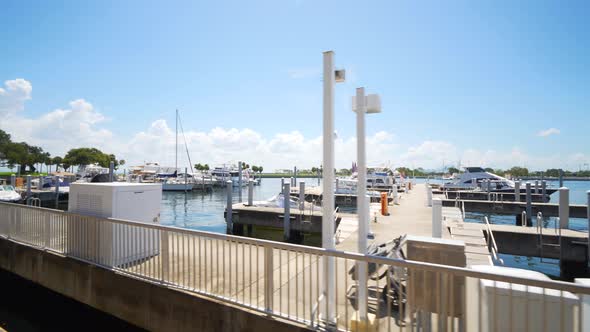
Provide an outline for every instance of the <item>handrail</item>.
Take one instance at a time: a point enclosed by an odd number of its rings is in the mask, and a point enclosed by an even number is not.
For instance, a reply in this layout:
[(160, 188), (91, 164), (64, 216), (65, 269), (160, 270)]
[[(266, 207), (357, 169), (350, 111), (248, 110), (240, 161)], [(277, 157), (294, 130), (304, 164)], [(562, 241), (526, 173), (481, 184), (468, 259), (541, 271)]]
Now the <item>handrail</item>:
[[(231, 235), (155, 224), (150, 224), (134, 221), (110, 218), (102, 218), (90, 217), (63, 211), (44, 208), (33, 208), (57, 214), (99, 219), (110, 222), (157, 230), (166, 231), (234, 242), (261, 246), (322, 256), (328, 256), (379, 264), (392, 265), (399, 267), (436, 272), (451, 273), (463, 277), (477, 278), (513, 283), (545, 288), (556, 288), (566, 291), (590, 295), (590, 286), (583, 286), (577, 284), (553, 280), (540, 280), (521, 277), (506, 276), (498, 273), (476, 271), (468, 268), (451, 266), (424, 262), (377, 256), (352, 252), (327, 249), (273, 241)], [(13, 206), (28, 209), (32, 208), (19, 204), (0, 202), (0, 206)]]
[(505, 264), (504, 263), (502, 259), (498, 257), (498, 250), (496, 242), (487, 216), (484, 216), (484, 220), (487, 228), (488, 236), (488, 244), (490, 247), (492, 255), (495, 260), (500, 262), (501, 264)]

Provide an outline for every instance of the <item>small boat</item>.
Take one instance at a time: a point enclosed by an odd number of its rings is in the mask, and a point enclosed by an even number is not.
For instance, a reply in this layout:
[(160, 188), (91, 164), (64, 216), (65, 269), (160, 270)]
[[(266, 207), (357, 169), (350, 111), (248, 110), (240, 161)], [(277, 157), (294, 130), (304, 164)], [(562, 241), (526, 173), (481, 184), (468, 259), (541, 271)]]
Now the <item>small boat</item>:
[(21, 196), (15, 189), (12, 185), (0, 185), (0, 202), (18, 202), (22, 200)]
[[(512, 193), (515, 189), (515, 182), (490, 172), (485, 171), (485, 169), (481, 167), (464, 167), (464, 172), (454, 177), (453, 181), (443, 184), (441, 188), (444, 190), (487, 190), (487, 187), (484, 188), (484, 182), (489, 182), (491, 192), (507, 192)], [(550, 187), (546, 187), (546, 194), (549, 195), (553, 194), (558, 189)], [(526, 186), (520, 185), (520, 193), (526, 193)], [(536, 188), (533, 182), (530, 189), (534, 192)]]

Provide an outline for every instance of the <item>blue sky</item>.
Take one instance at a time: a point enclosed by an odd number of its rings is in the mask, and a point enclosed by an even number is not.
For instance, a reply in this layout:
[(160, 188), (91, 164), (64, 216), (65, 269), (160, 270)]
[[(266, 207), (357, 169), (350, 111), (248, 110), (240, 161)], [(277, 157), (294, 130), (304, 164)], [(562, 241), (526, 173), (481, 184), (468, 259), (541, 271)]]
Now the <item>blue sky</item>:
[[(517, 164), (578, 168), (579, 163), (590, 163), (590, 149), (587, 144), (590, 127), (590, 36), (590, 3), (582, 1), (554, 2), (528, 1), (230, 1), (203, 2), (89, 1), (6, 1), (0, 6), (0, 82), (21, 78), (33, 85), (30, 97), (13, 116), (34, 121), (57, 109), (67, 109), (71, 101), (84, 98), (104, 120), (89, 123), (96, 130), (108, 131), (115, 144), (125, 145), (162, 118), (173, 127), (175, 108), (181, 111), (185, 130), (194, 132), (189, 145), (199, 145), (197, 133), (209, 133), (215, 127), (253, 130), (268, 143), (278, 135), (297, 131), (306, 142), (321, 136), (321, 51), (335, 50), (337, 67), (346, 68), (348, 81), (337, 86), (336, 127), (344, 140), (355, 136), (354, 114), (350, 111), (350, 97), (359, 85), (382, 96), (383, 113), (367, 117), (367, 136), (385, 131), (390, 154), (382, 159), (433, 167), (441, 163), (441, 157), (428, 156), (438, 148), (449, 149), (442, 158), (446, 163), (466, 158), (466, 151), (476, 151), (472, 161), (508, 166), (510, 153), (518, 156)], [(129, 159), (141, 159), (131, 147), (119, 148), (107, 145)], [(276, 151), (259, 160), (280, 168)], [(42, 145), (44, 140), (35, 133), (15, 135)], [(537, 133), (552, 128), (554, 134), (543, 137)], [(292, 162), (305, 163), (303, 155), (283, 166), (288, 168)], [(249, 158), (229, 153), (223, 158)], [(379, 155), (368, 159), (378, 162)], [(47, 145), (49, 151), (58, 147)]]

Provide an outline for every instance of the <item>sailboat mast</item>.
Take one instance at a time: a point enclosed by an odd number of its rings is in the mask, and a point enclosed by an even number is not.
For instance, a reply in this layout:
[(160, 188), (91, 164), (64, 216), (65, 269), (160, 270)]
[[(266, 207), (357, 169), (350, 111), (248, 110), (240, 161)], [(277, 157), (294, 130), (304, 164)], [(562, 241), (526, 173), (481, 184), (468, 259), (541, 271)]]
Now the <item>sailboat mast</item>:
[(177, 172), (178, 168), (178, 127), (178, 110), (176, 109), (175, 128), (175, 169)]

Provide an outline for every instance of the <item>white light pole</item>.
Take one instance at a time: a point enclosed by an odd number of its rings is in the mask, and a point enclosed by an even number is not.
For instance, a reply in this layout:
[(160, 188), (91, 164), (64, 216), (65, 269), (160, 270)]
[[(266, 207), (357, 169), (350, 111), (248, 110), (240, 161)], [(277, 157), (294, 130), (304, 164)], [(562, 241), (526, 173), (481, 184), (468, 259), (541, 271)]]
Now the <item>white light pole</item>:
[[(377, 113), (381, 111), (379, 96), (375, 95), (365, 96), (365, 91), (362, 87), (356, 89), (356, 97), (353, 97), (352, 108), (356, 114), (357, 120), (357, 172), (358, 176), (357, 189), (357, 209), (359, 225), (358, 230), (358, 253), (366, 254), (367, 242), (367, 237), (369, 233), (369, 207), (366, 190), (367, 175), (366, 164), (366, 151), (365, 142), (366, 138), (365, 129), (365, 113)], [(364, 321), (367, 317), (367, 266), (366, 262), (359, 262), (357, 267), (359, 284), (358, 293), (358, 298), (359, 318)]]
[[(323, 248), (330, 250), (335, 250), (334, 233), (335, 229), (334, 222), (334, 211), (335, 207), (334, 194), (334, 182), (335, 178), (334, 171), (334, 91), (335, 82), (344, 82), (344, 70), (334, 71), (334, 51), (327, 51), (323, 53), (323, 162), (322, 215), (322, 242)], [(327, 307), (324, 317), (328, 324), (336, 324), (335, 305), (335, 276), (334, 261), (333, 257), (324, 257), (324, 275), (322, 288), (326, 296), (327, 306), (321, 306), (323, 311)]]

